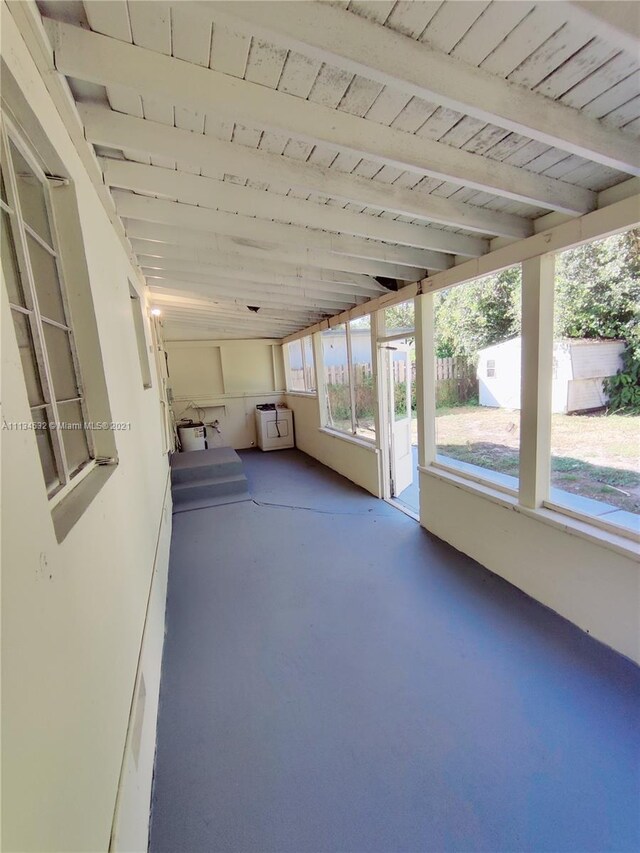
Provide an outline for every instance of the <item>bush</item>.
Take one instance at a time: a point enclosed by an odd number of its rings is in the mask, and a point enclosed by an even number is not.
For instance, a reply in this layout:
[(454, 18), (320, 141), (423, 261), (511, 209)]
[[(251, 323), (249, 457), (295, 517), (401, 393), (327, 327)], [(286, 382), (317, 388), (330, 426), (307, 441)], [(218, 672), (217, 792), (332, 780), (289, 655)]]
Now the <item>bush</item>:
[(607, 413), (617, 413), (640, 414), (640, 353), (629, 344), (622, 355), (623, 366), (615, 375), (604, 380), (604, 389), (609, 397)]

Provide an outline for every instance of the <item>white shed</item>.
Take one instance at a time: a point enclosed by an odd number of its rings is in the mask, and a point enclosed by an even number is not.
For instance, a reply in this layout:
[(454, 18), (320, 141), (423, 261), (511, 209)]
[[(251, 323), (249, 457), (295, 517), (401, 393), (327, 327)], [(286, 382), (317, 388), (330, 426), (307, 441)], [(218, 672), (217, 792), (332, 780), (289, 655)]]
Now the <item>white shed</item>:
[[(555, 414), (591, 410), (606, 405), (607, 397), (603, 388), (603, 379), (615, 374), (622, 365), (621, 356), (625, 346), (624, 342), (619, 340), (566, 339), (554, 342), (553, 362), (552, 410)], [(520, 402), (521, 337), (516, 337), (480, 350), (477, 371), (479, 386), (479, 403), (483, 406), (519, 409)]]

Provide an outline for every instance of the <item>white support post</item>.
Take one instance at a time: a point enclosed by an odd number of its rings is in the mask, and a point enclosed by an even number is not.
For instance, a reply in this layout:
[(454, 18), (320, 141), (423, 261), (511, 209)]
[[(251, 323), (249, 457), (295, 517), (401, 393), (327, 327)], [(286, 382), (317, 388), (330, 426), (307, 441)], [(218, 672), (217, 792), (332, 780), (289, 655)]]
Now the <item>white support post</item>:
[(520, 467), (519, 501), (524, 507), (539, 508), (549, 495), (550, 481), (551, 415), (552, 395), (554, 274), (555, 266), (555, 254), (547, 254), (524, 261), (522, 265), (522, 329), (521, 384)]
[(319, 423), (321, 427), (327, 426), (327, 409), (326, 400), (327, 396), (323, 355), (322, 341), (320, 332), (315, 332), (312, 335), (316, 380), (317, 400), (319, 411)]
[(416, 386), (418, 449), (419, 466), (426, 467), (436, 459), (435, 404), (436, 399), (435, 352), (434, 293), (428, 293), (415, 298), (416, 367)]

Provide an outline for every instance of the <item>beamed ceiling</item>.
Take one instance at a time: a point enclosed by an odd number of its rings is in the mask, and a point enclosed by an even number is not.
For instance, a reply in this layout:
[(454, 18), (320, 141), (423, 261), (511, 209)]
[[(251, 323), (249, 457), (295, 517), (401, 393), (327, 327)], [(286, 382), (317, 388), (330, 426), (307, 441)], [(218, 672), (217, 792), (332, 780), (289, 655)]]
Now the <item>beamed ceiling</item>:
[(518, 239), (534, 233), (536, 219), (552, 211), (575, 217), (598, 207), (598, 193), (640, 173), (640, 121), (639, 4), (572, 2), (386, 2), (163, 2), (144, 0), (65, 2), (38, 2), (54, 52), (55, 68), (67, 79), (124, 229), (157, 305), (163, 310), (166, 338), (282, 337), (384, 292), (487, 252), (493, 238)]

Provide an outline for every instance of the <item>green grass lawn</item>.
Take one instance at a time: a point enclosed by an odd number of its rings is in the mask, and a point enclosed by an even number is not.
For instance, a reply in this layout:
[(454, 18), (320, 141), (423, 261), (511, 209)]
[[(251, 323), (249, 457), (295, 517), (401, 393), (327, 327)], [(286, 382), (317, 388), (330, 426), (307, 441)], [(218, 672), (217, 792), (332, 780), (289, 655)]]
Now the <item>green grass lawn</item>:
[[(598, 413), (578, 415), (552, 415), (552, 485), (574, 494), (596, 499), (635, 513), (640, 513), (640, 416), (607, 415)], [(436, 409), (436, 423), (438, 450), (441, 454), (502, 473), (518, 476), (520, 433), (519, 411), (473, 406)]]

